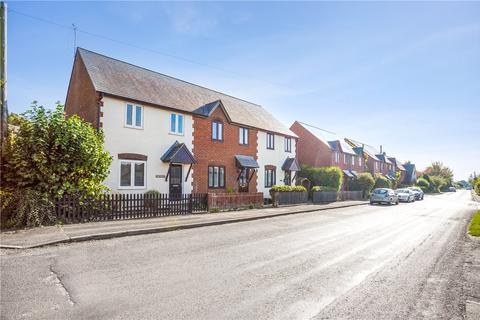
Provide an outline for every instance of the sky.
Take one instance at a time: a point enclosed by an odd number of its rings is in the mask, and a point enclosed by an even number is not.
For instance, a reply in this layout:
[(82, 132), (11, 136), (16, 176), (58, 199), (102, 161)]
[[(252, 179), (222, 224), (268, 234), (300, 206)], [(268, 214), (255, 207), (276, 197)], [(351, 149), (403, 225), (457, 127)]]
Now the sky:
[(56, 101), (64, 102), (72, 67), (75, 43), (72, 23), (78, 27), (75, 45), (260, 104), (289, 127), (296, 119), (372, 145), (403, 161), (411, 160), (421, 171), (433, 161), (441, 161), (454, 170), (456, 179), (466, 179), (473, 171), (480, 172), (480, 2), (207, 2), (8, 2), (8, 102), (10, 112), (23, 113), (34, 99), (43, 105), (53, 107)]

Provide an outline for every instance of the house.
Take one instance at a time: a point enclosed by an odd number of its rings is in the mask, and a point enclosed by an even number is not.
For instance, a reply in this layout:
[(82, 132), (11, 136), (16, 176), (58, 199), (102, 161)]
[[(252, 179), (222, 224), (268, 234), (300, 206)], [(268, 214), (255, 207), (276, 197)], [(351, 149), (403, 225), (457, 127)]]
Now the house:
[(268, 198), (270, 187), (275, 184), (293, 184), (299, 167), (296, 152), (297, 136), (261, 106), (241, 99), (112, 58), (78, 47), (76, 54), (66, 99), (65, 110), (68, 115), (77, 114), (96, 128), (103, 130), (105, 137), (105, 148), (113, 158), (109, 176), (105, 183), (116, 193), (142, 193), (151, 189), (175, 195), (195, 192), (223, 193), (229, 191), (252, 193), (261, 192)]
[[(300, 163), (314, 167), (318, 167), (337, 166), (343, 170), (345, 182), (354, 177), (360, 172), (364, 172), (364, 161), (363, 156), (354, 151), (352, 147), (343, 138), (332, 133), (311, 125), (297, 121), (295, 121), (290, 128), (298, 137), (297, 148), (297, 156)], [(344, 187), (349, 185), (344, 182)]]
[(401, 161), (399, 161), (394, 157), (389, 157), (388, 159), (390, 160), (393, 165), (392, 174), (394, 174), (397, 172), (401, 173), (400, 174), (399, 180), (402, 184), (405, 179), (406, 174), (406, 170), (404, 166), (402, 165)]
[(345, 138), (345, 140), (353, 149), (356, 153), (363, 156), (365, 160), (366, 165), (366, 172), (370, 172), (374, 176), (377, 174), (381, 174), (383, 167), (382, 163), (386, 163), (380, 159), (376, 156), (381, 153), (374, 148), (374, 147), (360, 142), (349, 138)]
[(405, 163), (403, 165), (406, 171), (405, 178), (402, 182), (402, 183), (406, 184), (411, 185), (415, 184), (417, 179), (417, 173), (415, 165), (409, 162)]

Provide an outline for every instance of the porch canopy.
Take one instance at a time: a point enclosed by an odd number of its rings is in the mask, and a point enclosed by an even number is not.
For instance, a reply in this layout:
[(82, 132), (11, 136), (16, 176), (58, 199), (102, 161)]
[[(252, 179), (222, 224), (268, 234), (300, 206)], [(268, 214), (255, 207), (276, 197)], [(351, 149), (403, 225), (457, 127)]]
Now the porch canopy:
[(244, 168), (255, 169), (259, 168), (259, 166), (256, 160), (251, 156), (239, 155), (235, 155), (236, 162), (238, 167), (243, 169)]
[(187, 181), (193, 165), (196, 161), (192, 153), (188, 149), (184, 143), (180, 143), (176, 140), (162, 156), (161, 159), (164, 163), (170, 163), (169, 168), (166, 176), (164, 177), (167, 182), (170, 175), (171, 169), (172, 164), (182, 164), (190, 165), (189, 169), (185, 178), (185, 182)]
[(343, 172), (346, 176), (350, 178), (354, 178), (355, 176), (350, 172), (352, 171), (347, 170), (343, 170)]
[(293, 158), (287, 157), (285, 161), (282, 166), (282, 170), (287, 171), (300, 171), (301, 169), (297, 159), (295, 158)]

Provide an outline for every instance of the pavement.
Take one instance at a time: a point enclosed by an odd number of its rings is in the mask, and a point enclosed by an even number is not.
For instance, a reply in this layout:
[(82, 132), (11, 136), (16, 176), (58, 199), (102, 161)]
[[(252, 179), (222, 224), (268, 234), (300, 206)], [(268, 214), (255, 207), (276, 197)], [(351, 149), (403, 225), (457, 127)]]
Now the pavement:
[(15, 231), (0, 232), (0, 248), (13, 249), (25, 249), (70, 242), (76, 242), (146, 234), (164, 232), (231, 223), (241, 222), (309, 212), (318, 211), (362, 205), (367, 205), (367, 201), (344, 201), (332, 203), (315, 205), (303, 205), (236, 211), (224, 212), (212, 214), (198, 214), (164, 217), (148, 219), (125, 220), (56, 226), (34, 228)]
[(423, 201), (395, 206), (358, 206), (274, 217), (266, 219), (137, 236), (64, 244), (24, 250), (0, 250), (1, 275), (1, 319), (370, 319), (475, 319), (475, 306), (480, 302), (478, 273), (479, 243), (465, 234), (469, 220), (479, 204), (472, 201), (469, 192), (460, 192), (428, 197)]

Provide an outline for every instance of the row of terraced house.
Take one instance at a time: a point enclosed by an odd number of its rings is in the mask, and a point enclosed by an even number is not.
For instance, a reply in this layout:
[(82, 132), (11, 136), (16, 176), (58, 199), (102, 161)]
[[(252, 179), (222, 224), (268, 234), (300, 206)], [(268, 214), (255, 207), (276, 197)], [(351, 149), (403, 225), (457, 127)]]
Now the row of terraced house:
[(389, 177), (397, 170), (401, 171), (405, 182), (413, 181), (415, 169), (406, 167), (394, 158), (352, 139), (328, 137), (320, 129), (298, 122), (287, 128), (272, 115), (259, 105), (84, 49), (78, 48), (76, 54), (66, 99), (65, 110), (68, 115), (76, 114), (104, 132), (106, 149), (113, 159), (106, 184), (115, 193), (142, 193), (150, 189), (169, 194), (202, 193), (263, 193), (264, 198), (270, 198), (269, 191), (273, 185), (292, 185), (297, 183), (300, 164), (315, 166), (337, 166), (342, 168), (346, 179), (354, 178), (359, 172), (381, 173)]

